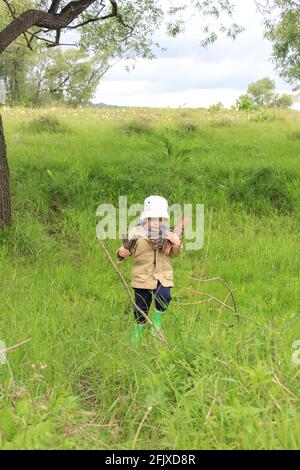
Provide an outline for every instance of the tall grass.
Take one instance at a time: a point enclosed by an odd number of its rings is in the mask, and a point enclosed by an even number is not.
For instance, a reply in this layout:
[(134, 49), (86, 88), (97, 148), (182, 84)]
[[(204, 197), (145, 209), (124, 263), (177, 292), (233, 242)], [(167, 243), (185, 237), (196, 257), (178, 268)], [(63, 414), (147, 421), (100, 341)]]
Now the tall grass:
[[(30, 342), (7, 354), (10, 365), (0, 365), (0, 448), (67, 448), (158, 449), (294, 449), (300, 446), (299, 368), (292, 361), (292, 343), (300, 338), (299, 317), (299, 255), (300, 141), (296, 138), (300, 121), (299, 113), (278, 111), (276, 120), (253, 120), (254, 114), (223, 111), (216, 116), (206, 110), (163, 110), (131, 109), (110, 110), (62, 109), (30, 110), (5, 108), (3, 112), (11, 171), (13, 226), (0, 232), (0, 338), (9, 346), (31, 337)], [(128, 204), (140, 202), (151, 193), (164, 195), (171, 203), (205, 203), (207, 225), (204, 250), (185, 253), (174, 261), (175, 279), (174, 298), (162, 325), (170, 348), (166, 350), (148, 333), (141, 345), (132, 346), (130, 339), (133, 317), (128, 311), (128, 300), (95, 240), (96, 208), (102, 202), (117, 204), (119, 195), (128, 195)], [(216, 305), (180, 307), (181, 302), (195, 299), (175, 285), (198, 286), (190, 277), (221, 277), (234, 288), (240, 314), (248, 318), (239, 320)], [(182, 148), (196, 147), (188, 160), (170, 163), (164, 156), (164, 146), (159, 137), (167, 129), (179, 138)], [(205, 285), (208, 292), (224, 299), (227, 292), (218, 283)], [(137, 430), (150, 404), (152, 409), (138, 436)], [(108, 249), (114, 254), (121, 241), (107, 242)], [(53, 124), (71, 132), (54, 132), (46, 127)], [(130, 261), (122, 266), (126, 279), (130, 274)], [(40, 125), (28, 132), (28, 123), (41, 123), (43, 131)], [(150, 121), (145, 130), (136, 124)], [(211, 230), (208, 237), (210, 213), (212, 217)]]

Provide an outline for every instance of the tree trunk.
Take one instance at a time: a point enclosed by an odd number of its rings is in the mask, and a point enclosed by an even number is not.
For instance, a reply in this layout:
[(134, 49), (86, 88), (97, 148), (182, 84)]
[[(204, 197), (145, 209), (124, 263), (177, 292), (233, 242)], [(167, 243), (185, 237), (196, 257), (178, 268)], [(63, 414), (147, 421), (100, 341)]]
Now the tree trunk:
[(1, 114), (0, 115), (0, 227), (7, 226), (11, 224), (11, 204), (9, 183), (10, 175), (7, 159), (7, 154), (4, 133)]

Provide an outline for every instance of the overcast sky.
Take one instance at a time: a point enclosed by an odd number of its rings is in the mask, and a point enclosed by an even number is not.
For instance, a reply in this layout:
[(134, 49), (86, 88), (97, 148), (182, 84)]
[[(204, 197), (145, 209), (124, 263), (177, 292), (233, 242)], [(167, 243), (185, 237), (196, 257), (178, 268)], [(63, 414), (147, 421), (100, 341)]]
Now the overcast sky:
[[(155, 51), (158, 57), (152, 60), (139, 59), (135, 63), (135, 70), (125, 71), (125, 61), (121, 61), (108, 71), (99, 86), (94, 101), (109, 104), (130, 106), (175, 107), (185, 105), (189, 107), (206, 107), (220, 101), (228, 108), (232, 105), (240, 94), (245, 93), (248, 84), (261, 78), (268, 76), (275, 79), (279, 91), (290, 92), (289, 86), (279, 78), (270, 59), (272, 49), (270, 43), (263, 38), (263, 28), (259, 17), (255, 9), (254, 0), (235, 0), (236, 8), (235, 20), (239, 25), (243, 25), (247, 29), (234, 41), (220, 37), (217, 43), (205, 49), (200, 47), (199, 23), (200, 17), (190, 25), (188, 31), (174, 39), (165, 34), (163, 30), (159, 31), (155, 39), (159, 41), (160, 45), (167, 48), (166, 52)], [(300, 103), (295, 106), (300, 109)]]

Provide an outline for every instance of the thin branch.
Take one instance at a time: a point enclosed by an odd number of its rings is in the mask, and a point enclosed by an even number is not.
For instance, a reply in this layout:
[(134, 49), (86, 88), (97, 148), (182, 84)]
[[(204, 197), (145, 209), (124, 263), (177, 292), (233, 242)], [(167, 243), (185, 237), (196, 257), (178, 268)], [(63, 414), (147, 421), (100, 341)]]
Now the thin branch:
[(202, 304), (209, 303), (213, 301), (213, 299), (207, 299), (207, 300), (191, 302), (177, 304), (176, 302), (176, 307), (187, 306), (193, 306)]
[(119, 12), (117, 3), (113, 0), (109, 0), (112, 5), (112, 9), (111, 13), (108, 14), (103, 16), (99, 16), (105, 5), (101, 4), (103, 5), (102, 9), (99, 10), (98, 14), (94, 17), (89, 18), (84, 21), (77, 24), (73, 26), (69, 26), (68, 28), (69, 30), (76, 29), (91, 23), (106, 20), (115, 17), (124, 27), (128, 28), (132, 31), (133, 31), (133, 27), (128, 24), (124, 21), (122, 16)]
[(84, 21), (73, 26), (69, 26), (68, 29), (70, 30), (79, 28), (93, 22), (97, 22), (102, 20), (106, 20), (107, 19), (116, 16), (112, 14), (108, 14), (102, 17), (96, 17), (90, 18)]
[(178, 288), (181, 288), (190, 292), (203, 296), (209, 297), (210, 300), (214, 300), (215, 301), (221, 305), (235, 313), (236, 313), (234, 309), (223, 302), (217, 298), (207, 293), (204, 293), (194, 289), (183, 286), (178, 286)]
[[(95, 4), (97, 0), (75, 0), (71, 1), (58, 13), (61, 0), (53, 0), (48, 11), (37, 10), (33, 9), (26, 11), (15, 17), (15, 12), (8, 0), (3, 0), (6, 4), (13, 16), (13, 21), (0, 32), (0, 54), (20, 35), (24, 35), (28, 47), (31, 48), (31, 43), (34, 37), (40, 40), (44, 40), (48, 45), (48, 47), (54, 47), (60, 45), (61, 30), (66, 29), (76, 29), (93, 22), (103, 21), (115, 17), (119, 23), (133, 31), (133, 27), (125, 22), (119, 10), (116, 0), (109, 0), (112, 7), (111, 12), (103, 16), (99, 16), (105, 5), (102, 0), (100, 3), (101, 7), (96, 15), (78, 23), (72, 26), (72, 22), (86, 11), (91, 5)], [(25, 33), (34, 26), (42, 29), (38, 32), (46, 33), (50, 31), (56, 31), (56, 37), (55, 41), (46, 40), (38, 36), (34, 33), (29, 42)]]
[(48, 11), (51, 13), (55, 13), (55, 15), (58, 11), (61, 1), (62, 0), (53, 0), (50, 7)]
[(60, 83), (56, 88), (50, 88), (50, 93), (53, 94), (63, 89), (63, 86), (67, 83), (70, 78), (70, 77), (69, 73)]
[(27, 339), (13, 346), (7, 348), (3, 350), (1, 350), (2, 355), (4, 353), (6, 353), (12, 351), (27, 343), (31, 341), (31, 338), (30, 338), (28, 339)]
[[(209, 297), (210, 300), (218, 303), (224, 307), (225, 308), (231, 311), (237, 318), (238, 319), (242, 318), (244, 319), (251, 320), (248, 317), (240, 315), (236, 310), (225, 303), (219, 299), (214, 296), (213, 296), (210, 294), (201, 292), (197, 290), (183, 286), (178, 286), (178, 288), (181, 288), (190, 292), (194, 293), (198, 295)], [(198, 303), (194, 303), (195, 306)]]
[[(50, 31), (48, 30), (39, 29), (33, 33), (29, 31), (27, 31), (27, 35), (28, 33), (31, 37), (29, 41), (30, 44), (34, 39), (41, 41), (42, 41), (46, 43), (47, 47), (52, 47), (60, 45), (61, 46), (68, 46), (77, 47), (77, 44), (75, 43), (62, 43), (56, 44), (56, 42), (49, 39), (48, 38), (39, 36), (40, 33), (46, 33)], [(29, 48), (32, 50), (32, 47)]]
[[(224, 302), (225, 305), (226, 304), (228, 299), (230, 296), (230, 292), (228, 292), (223, 302)], [(224, 306), (222, 305), (220, 309), (219, 314), (221, 314), (223, 312), (224, 308)]]
[(237, 305), (233, 294), (233, 290), (230, 287), (222, 278), (218, 277), (213, 278), (209, 279), (200, 279), (193, 277), (188, 277), (192, 280), (193, 280), (204, 283), (209, 282), (213, 282), (218, 281), (222, 283), (227, 289), (230, 293), (234, 307), (235, 312), (237, 312)]
[(283, 384), (282, 383), (279, 378), (275, 373), (274, 375), (274, 379), (272, 379), (273, 382), (278, 385), (292, 397), (298, 401), (300, 401), (298, 397), (289, 389)]
[[(9, 10), (12, 17), (14, 20), (16, 17), (16, 11), (14, 7), (6, 0), (3, 0)], [(27, 46), (31, 51), (33, 50), (31, 46), (30, 42), (27, 37), (26, 32), (25, 33), (24, 31), (23, 36), (26, 42)]]
[(35, 9), (26, 10), (17, 17), (0, 32), (0, 53), (4, 51), (15, 39), (34, 26), (41, 28), (47, 28), (52, 31), (53, 30), (63, 29), (67, 27), (77, 18), (93, 4), (97, 1), (95, 0), (73, 0), (64, 7), (59, 14), (48, 11), (44, 11)]
[(214, 397), (211, 404), (205, 419), (204, 426), (206, 426), (211, 415), (213, 408), (215, 404), (218, 399), (217, 397)]
[(56, 32), (56, 34), (55, 45), (59, 45), (60, 41), (61, 33), (61, 29), (58, 29)]
[(12, 17), (15, 18), (16, 11), (14, 7), (12, 6), (8, 0), (3, 0), (3, 1), (6, 5)]
[(71, 26), (67, 29), (76, 29), (85, 25), (89, 24), (89, 23), (107, 19), (113, 17), (117, 17), (118, 13), (118, 8), (117, 4), (113, 5), (113, 7), (112, 12), (104, 16), (103, 17), (99, 16), (105, 6), (102, 1), (100, 3), (102, 7), (98, 12), (98, 13), (95, 17), (89, 18), (86, 20), (73, 26)]
[(141, 431), (144, 424), (148, 418), (153, 408), (153, 406), (151, 405), (147, 408), (146, 412), (143, 417), (140, 423), (133, 441), (132, 448), (132, 450), (134, 450), (136, 446), (137, 441)]

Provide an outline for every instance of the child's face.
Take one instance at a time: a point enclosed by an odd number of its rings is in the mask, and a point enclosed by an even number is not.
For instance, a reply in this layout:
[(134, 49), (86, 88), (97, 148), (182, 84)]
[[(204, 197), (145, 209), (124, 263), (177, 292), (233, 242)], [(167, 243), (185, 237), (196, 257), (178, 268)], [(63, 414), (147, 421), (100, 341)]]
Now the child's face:
[(154, 229), (158, 229), (162, 227), (163, 223), (163, 219), (161, 218), (147, 218), (148, 228)]
[(163, 218), (148, 218), (147, 221), (147, 227), (150, 235), (152, 239), (160, 236), (158, 235), (162, 235), (167, 231), (168, 227), (168, 220)]

